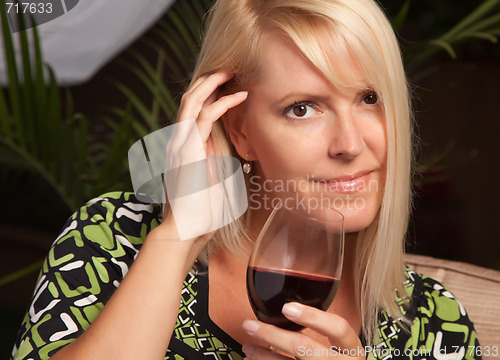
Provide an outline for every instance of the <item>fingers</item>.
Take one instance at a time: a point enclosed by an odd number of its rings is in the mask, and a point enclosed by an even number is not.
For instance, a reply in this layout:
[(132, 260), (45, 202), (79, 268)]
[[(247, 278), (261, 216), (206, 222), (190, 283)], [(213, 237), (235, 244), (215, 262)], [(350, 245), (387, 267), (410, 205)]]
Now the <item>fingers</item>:
[(184, 93), (187, 94), (188, 94), (194, 91), (198, 86), (200, 84), (207, 79), (210, 75), (211, 74), (205, 74), (201, 76), (188, 88), (188, 90)]
[[(304, 333), (288, 331), (259, 321), (247, 320), (243, 323), (244, 330), (255, 339), (256, 343), (268, 344), (277, 349), (280, 354), (288, 354), (293, 358), (305, 360), (336, 359), (364, 359), (364, 349), (356, 333), (345, 319), (337, 315), (297, 303), (288, 303), (283, 308), (283, 314), (289, 319), (329, 339), (330, 344), (322, 344)], [(291, 357), (281, 357), (262, 347), (245, 345), (244, 350), (249, 359), (255, 360), (262, 359), (279, 359)], [(250, 349), (251, 354), (246, 353)]]
[(212, 124), (216, 121), (230, 109), (237, 106), (243, 102), (247, 97), (248, 93), (246, 91), (242, 91), (234, 94), (222, 97), (210, 105), (203, 107), (199, 113), (197, 119), (198, 127), (202, 140), (206, 141), (208, 138), (212, 129)]
[(311, 329), (328, 337), (333, 345), (345, 349), (351, 349), (362, 345), (361, 344), (358, 336), (347, 321), (343, 318), (334, 314), (322, 311), (318, 309), (294, 302), (285, 304), (282, 311), (285, 316), (290, 320)]
[(212, 129), (212, 124), (230, 109), (239, 105), (247, 98), (248, 93), (245, 91), (228, 95), (218, 98), (217, 91), (220, 86), (232, 78), (233, 74), (226, 72), (216, 72), (216, 73), (204, 75), (199, 78), (183, 96), (181, 102), (177, 119), (178, 122), (190, 119), (196, 119), (201, 138), (206, 143)]
[[(294, 357), (306, 360), (319, 359), (313, 354), (321, 353), (322, 349), (329, 349), (305, 335), (299, 332), (294, 332), (286, 330), (267, 324), (258, 321), (250, 320), (246, 320), (243, 324), (244, 330), (254, 338), (256, 342), (268, 344), (280, 352), (289, 354)], [(276, 357), (264, 348), (258, 347), (251, 347), (252, 354), (246, 354), (251, 360), (264, 359), (279, 359), (287, 357)], [(248, 346), (244, 349), (248, 351)], [(307, 353), (304, 351), (307, 349)]]
[(216, 93), (218, 88), (223, 84), (232, 78), (233, 74), (226, 72), (216, 72), (216, 73), (201, 76), (182, 97), (180, 107), (178, 118), (178, 122), (183, 120), (197, 118), (204, 106), (210, 105), (216, 101)]

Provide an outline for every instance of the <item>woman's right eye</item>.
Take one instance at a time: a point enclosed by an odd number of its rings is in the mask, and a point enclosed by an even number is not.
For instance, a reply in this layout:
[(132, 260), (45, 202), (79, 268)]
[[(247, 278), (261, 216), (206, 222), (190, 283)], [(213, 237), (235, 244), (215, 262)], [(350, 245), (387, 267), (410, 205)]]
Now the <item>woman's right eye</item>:
[(292, 105), (286, 108), (284, 112), (286, 116), (292, 119), (298, 120), (299, 119), (307, 119), (316, 116), (318, 112), (314, 107), (314, 105), (308, 102), (297, 102)]

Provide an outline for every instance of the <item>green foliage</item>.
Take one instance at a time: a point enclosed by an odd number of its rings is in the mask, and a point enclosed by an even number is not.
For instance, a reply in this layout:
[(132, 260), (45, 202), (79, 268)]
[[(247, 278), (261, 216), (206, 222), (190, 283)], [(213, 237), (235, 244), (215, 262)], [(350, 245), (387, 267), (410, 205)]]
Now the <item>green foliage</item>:
[(407, 17), (409, 10), (411, 2), (411, 0), (406, 0), (402, 7), (395, 17), (392, 20), (392, 25), (395, 32), (399, 31), (403, 25)]
[(148, 91), (148, 96), (144, 96), (152, 103), (149, 104), (129, 87), (121, 82), (116, 82), (117, 87), (127, 98), (134, 111), (137, 120), (133, 122), (134, 129), (138, 135), (142, 137), (151, 132), (174, 121), (177, 112), (178, 104), (176, 100), (192, 70), (201, 39), (201, 31), (202, 19), (212, 3), (212, 0), (178, 0), (153, 29), (154, 39), (146, 37), (142, 39), (143, 43), (156, 54), (156, 61), (153, 65), (144, 55), (132, 48), (128, 50), (136, 62), (122, 62), (122, 65), (138, 78)]
[(37, 271), (42, 267), (43, 261), (39, 260), (21, 269), (1, 278), (0, 279), (0, 287), (4, 285), (12, 282), (32, 272)]
[[(75, 209), (90, 198), (119, 184), (123, 186), (122, 181), (126, 168), (126, 160), (123, 155), (128, 149), (132, 138), (131, 119), (123, 111), (121, 125), (114, 128), (115, 134), (109, 139), (99, 140), (93, 139), (88, 129), (88, 121), (84, 116), (73, 111), (70, 93), (59, 90), (52, 70), (44, 64), (36, 27), (17, 33), (21, 52), (20, 60), (14, 57), (15, 39), (10, 30), (4, 2), (0, 2), (1, 22), (7, 71), (7, 87), (0, 90), (0, 163), (3, 168), (10, 168), (13, 174), (17, 170), (34, 172), (44, 179), (70, 209)], [(30, 36), (33, 40), (33, 46), (29, 45)], [(19, 21), (23, 24), (23, 17), (19, 15)], [(109, 154), (120, 155), (115, 158)]]
[[(500, 34), (500, 0), (487, 0), (483, 2), (469, 14), (450, 29), (440, 36), (416, 43), (406, 48), (403, 52), (406, 70), (410, 72), (418, 72), (433, 56), (440, 52), (445, 51), (451, 58), (455, 59), (457, 55), (455, 50), (457, 46), (466, 42), (477, 39), (483, 40), (487, 40), (493, 43), (497, 43), (497, 38)], [(403, 8), (402, 13), (407, 5), (408, 1)]]
[[(102, 117), (110, 129), (108, 136), (99, 137), (89, 131), (89, 120), (82, 114), (74, 113), (70, 92), (59, 89), (52, 70), (44, 64), (36, 27), (18, 33), (21, 52), (20, 60), (15, 58), (15, 39), (10, 30), (4, 2), (0, 2), (1, 22), (7, 68), (7, 88), (0, 90), (0, 163), (3, 173), (18, 177), (23, 170), (38, 174), (59, 196), (72, 212), (89, 199), (110, 190), (131, 190), (130, 179), (128, 172), (127, 151), (137, 136), (142, 137), (173, 120), (177, 111), (177, 106), (174, 93), (179, 91), (178, 86), (168, 87), (169, 82), (165, 80), (165, 70), (169, 69), (171, 83), (178, 83), (187, 78), (192, 67), (200, 38), (200, 21), (210, 4), (210, 0), (187, 0), (176, 3), (165, 19), (161, 20), (154, 31), (165, 45), (149, 41), (148, 45), (157, 52), (156, 64), (151, 64), (139, 51), (129, 50), (138, 64), (122, 63), (126, 68), (143, 82), (151, 94), (152, 104), (147, 104), (131, 89), (117, 81), (116, 87), (128, 98), (128, 105), (123, 109), (113, 109), (113, 116)], [(39, 269), (38, 262), (0, 279), (0, 286), (7, 284), (30, 272)], [(32, 48), (28, 45), (30, 36), (34, 39)], [(18, 70), (16, 63), (22, 63), (22, 72)], [(20, 16), (21, 28), (24, 28), (22, 15)]]

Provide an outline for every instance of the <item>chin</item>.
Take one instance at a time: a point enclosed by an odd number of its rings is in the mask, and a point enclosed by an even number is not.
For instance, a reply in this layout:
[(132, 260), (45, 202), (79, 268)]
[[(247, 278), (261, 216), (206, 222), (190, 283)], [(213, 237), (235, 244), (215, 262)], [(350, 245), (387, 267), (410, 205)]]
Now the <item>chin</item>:
[(342, 213), (344, 217), (344, 225), (345, 233), (353, 233), (361, 231), (366, 229), (372, 224), (375, 219), (377, 214), (377, 210), (369, 210), (365, 209), (361, 211), (359, 210), (350, 210), (338, 209), (338, 211)]

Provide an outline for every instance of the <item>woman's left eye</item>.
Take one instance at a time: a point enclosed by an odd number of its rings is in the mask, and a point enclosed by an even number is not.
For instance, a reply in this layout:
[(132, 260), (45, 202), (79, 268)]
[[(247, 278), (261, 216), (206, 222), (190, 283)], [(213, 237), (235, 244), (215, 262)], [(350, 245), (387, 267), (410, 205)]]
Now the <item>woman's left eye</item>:
[(296, 119), (304, 119), (309, 118), (315, 115), (317, 111), (314, 108), (313, 104), (312, 104), (305, 102), (297, 102), (290, 106), (285, 109), (285, 115), (286, 115), (291, 118)]
[(363, 95), (363, 97), (362, 102), (368, 105), (376, 105), (379, 101), (379, 99), (377, 93), (373, 91), (371, 91)]

